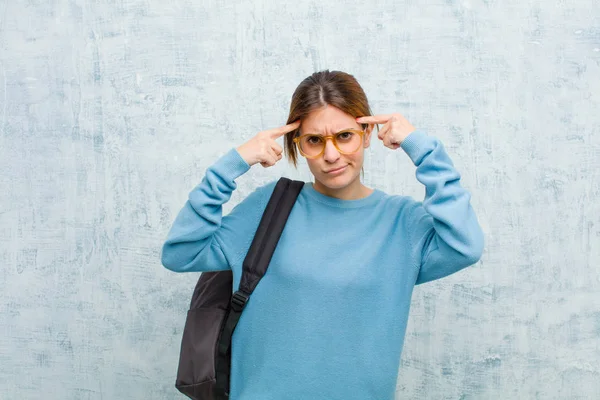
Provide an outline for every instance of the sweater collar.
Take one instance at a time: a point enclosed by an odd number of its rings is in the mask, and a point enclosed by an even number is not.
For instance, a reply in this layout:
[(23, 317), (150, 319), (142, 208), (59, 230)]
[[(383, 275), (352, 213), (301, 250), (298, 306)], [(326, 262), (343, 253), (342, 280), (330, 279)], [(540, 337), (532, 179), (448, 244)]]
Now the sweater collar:
[(363, 198), (352, 200), (344, 200), (328, 196), (317, 191), (313, 186), (313, 182), (306, 182), (303, 189), (306, 194), (313, 199), (330, 206), (341, 208), (357, 208), (372, 205), (378, 202), (384, 194), (381, 190), (376, 189), (369, 195)]

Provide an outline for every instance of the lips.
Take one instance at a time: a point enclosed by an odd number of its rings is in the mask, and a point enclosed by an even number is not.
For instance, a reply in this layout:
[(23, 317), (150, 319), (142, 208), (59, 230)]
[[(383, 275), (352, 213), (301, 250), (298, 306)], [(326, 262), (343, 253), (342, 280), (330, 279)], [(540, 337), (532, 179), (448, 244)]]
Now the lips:
[(331, 173), (340, 172), (348, 166), (343, 166), (336, 169), (334, 169), (327, 171), (325, 172), (327, 173)]

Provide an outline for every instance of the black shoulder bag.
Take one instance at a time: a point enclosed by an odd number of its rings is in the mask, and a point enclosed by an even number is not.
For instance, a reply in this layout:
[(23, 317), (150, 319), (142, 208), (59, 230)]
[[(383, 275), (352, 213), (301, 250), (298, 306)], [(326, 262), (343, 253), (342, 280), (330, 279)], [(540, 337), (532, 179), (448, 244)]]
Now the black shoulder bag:
[(261, 219), (250, 248), (244, 260), (241, 280), (238, 290), (232, 294), (233, 275), (231, 270), (202, 273), (194, 290), (183, 333), (175, 388), (193, 400), (224, 400), (229, 398), (231, 355), (231, 339), (242, 312), (251, 295), (266, 271), (292, 208), (305, 182), (291, 180), (282, 177), (277, 183)]

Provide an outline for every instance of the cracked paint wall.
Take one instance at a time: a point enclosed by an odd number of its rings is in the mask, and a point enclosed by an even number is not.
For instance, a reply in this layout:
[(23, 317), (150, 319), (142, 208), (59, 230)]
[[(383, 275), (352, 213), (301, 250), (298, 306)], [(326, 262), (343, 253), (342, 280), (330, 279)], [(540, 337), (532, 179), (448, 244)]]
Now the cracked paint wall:
[[(600, 3), (593, 0), (564, 2), (475, 0), (330, 2), (100, 0), (0, 1), (0, 340), (0, 398), (5, 399), (100, 399), (180, 399), (173, 385), (185, 312), (197, 274), (175, 275), (160, 266), (160, 247), (177, 212), (212, 161), (262, 130), (284, 124), (292, 92), (302, 79), (319, 69), (338, 69), (354, 74), (368, 93), (374, 113), (398, 112), (441, 139), (460, 172), (486, 236), (486, 250), (480, 263), (451, 277), (416, 288), (397, 388), (397, 399), (600, 399), (600, 68)], [(391, 151), (377, 141), (367, 152), (364, 183), (388, 192), (423, 198), (424, 192), (405, 153)], [(283, 162), (268, 170), (257, 166), (243, 176), (225, 212), (259, 185), (281, 175), (310, 181), (306, 164), (294, 170)]]

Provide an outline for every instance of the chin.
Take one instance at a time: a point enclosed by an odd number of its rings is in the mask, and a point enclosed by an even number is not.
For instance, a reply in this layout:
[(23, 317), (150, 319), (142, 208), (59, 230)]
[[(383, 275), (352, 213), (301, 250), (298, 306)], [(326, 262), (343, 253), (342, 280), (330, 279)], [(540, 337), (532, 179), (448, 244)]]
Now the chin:
[(343, 175), (330, 177), (325, 174), (321, 176), (320, 183), (324, 186), (330, 189), (335, 190), (342, 189), (348, 186), (354, 182), (357, 178), (357, 176), (352, 176), (349, 172), (351, 171), (347, 171)]

